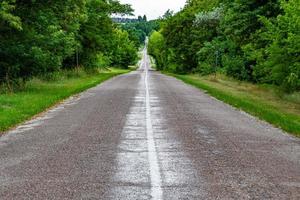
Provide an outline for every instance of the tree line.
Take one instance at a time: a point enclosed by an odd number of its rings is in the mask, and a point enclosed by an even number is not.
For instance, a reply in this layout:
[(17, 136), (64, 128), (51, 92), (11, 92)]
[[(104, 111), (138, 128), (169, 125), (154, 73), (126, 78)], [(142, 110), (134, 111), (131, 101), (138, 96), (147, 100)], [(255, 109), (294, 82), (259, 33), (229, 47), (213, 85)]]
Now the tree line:
[(138, 16), (138, 18), (134, 21), (130, 21), (127, 23), (123, 23), (121, 27), (129, 33), (129, 38), (134, 42), (136, 46), (140, 46), (144, 44), (146, 37), (150, 35), (154, 30), (157, 31), (159, 30), (159, 20), (152, 20), (148, 21), (146, 15), (142, 16)]
[(64, 69), (72, 69), (78, 67), (83, 67), (87, 70), (92, 70), (100, 67), (113, 66), (126, 68), (130, 65), (135, 64), (138, 58), (137, 53), (138, 49), (134, 42), (129, 37), (129, 33), (112, 21), (111, 16), (116, 14), (121, 15), (130, 15), (133, 10), (128, 4), (122, 4), (117, 0), (46, 0), (42, 1), (30, 0), (2, 0), (0, 3), (0, 83), (20, 84), (32, 77), (51, 73)]
[(219, 72), (241, 80), (250, 81), (256, 83), (266, 83), (280, 86), (284, 91), (291, 92), (300, 90), (300, 0), (267, 0), (263, 1), (253, 0), (188, 0), (184, 8), (178, 13), (174, 15), (169, 13), (165, 16), (161, 23), (161, 29), (153, 33), (150, 38), (148, 48), (149, 52), (156, 60), (158, 69), (165, 70), (177, 73), (199, 73), (204, 75)]

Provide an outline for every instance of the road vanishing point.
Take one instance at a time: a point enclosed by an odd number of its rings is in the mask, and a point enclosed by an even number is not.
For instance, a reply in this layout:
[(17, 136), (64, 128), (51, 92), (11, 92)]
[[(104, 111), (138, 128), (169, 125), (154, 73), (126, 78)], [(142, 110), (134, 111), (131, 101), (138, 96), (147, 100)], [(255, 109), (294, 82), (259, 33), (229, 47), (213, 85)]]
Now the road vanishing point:
[(300, 199), (300, 139), (289, 135), (274, 127), (215, 99), (203, 92), (178, 80), (151, 69), (149, 57), (144, 49), (139, 69), (128, 74), (118, 76), (100, 85), (68, 99), (34, 119), (19, 126), (0, 137), (0, 199), (79, 199), (136, 200), (163, 200), (256, 199), (260, 200), (265, 199)]

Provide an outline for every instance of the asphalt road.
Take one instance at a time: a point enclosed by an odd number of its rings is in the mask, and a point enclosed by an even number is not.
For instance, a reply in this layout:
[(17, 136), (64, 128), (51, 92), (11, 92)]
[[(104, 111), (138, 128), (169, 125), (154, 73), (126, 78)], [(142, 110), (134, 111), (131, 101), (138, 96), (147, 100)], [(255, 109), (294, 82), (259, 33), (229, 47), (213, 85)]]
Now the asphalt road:
[(31, 121), (26, 123), (0, 137), (0, 199), (100, 199), (141, 200), (146, 199), (163, 200), (196, 199), (300, 199), (300, 140), (288, 135), (273, 127), (210, 97), (204, 93), (175, 79), (149, 69), (149, 59), (145, 51), (140, 70), (128, 74), (119, 76), (68, 100)]

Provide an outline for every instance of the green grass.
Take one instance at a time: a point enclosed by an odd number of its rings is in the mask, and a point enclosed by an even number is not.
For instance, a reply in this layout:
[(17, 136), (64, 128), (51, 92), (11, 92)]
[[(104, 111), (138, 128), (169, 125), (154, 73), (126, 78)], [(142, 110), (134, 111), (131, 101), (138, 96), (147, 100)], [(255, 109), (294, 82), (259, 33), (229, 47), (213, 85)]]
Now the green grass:
[(83, 91), (96, 85), (117, 75), (129, 72), (131, 70), (109, 69), (111, 70), (103, 71), (98, 73), (88, 74), (81, 70), (77, 71), (70, 71), (59, 73), (53, 80), (49, 81), (38, 79), (34, 79), (26, 83), (25, 88), (20, 91), (12, 93), (0, 93), (0, 133), (12, 127), (31, 118), (35, 115), (43, 111), (70, 96)]
[(300, 94), (299, 92), (292, 94), (282, 94), (279, 89), (273, 86), (267, 85), (257, 85), (245, 82), (238, 81), (219, 74), (216, 78), (213, 76), (206, 76), (202, 77), (195, 75), (183, 75), (169, 74), (189, 84), (206, 91), (209, 94), (220, 100), (246, 112), (270, 123), (296, 136), (300, 137)]

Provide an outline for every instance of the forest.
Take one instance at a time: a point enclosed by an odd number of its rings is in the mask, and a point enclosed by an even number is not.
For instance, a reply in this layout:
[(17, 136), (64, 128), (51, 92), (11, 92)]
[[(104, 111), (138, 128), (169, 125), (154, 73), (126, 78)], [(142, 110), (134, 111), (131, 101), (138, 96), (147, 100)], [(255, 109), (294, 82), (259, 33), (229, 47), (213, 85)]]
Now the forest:
[(128, 32), (129, 33), (129, 37), (131, 40), (135, 42), (136, 46), (139, 46), (143, 45), (146, 39), (146, 37), (150, 35), (153, 31), (158, 31), (160, 27), (159, 20), (152, 20), (148, 21), (146, 15), (142, 16), (144, 17), (140, 16), (137, 17), (136, 21), (131, 21), (123, 23), (122, 28)]
[(138, 49), (144, 42), (147, 36), (151, 34), (148, 48), (149, 52), (155, 59), (158, 70), (162, 70), (180, 74), (191, 73), (206, 75), (216, 73), (221, 73), (239, 80), (255, 83), (270, 84), (278, 86), (285, 92), (300, 91), (300, 0), (268, 0), (264, 1), (250, 0), (188, 0), (184, 8), (179, 12), (175, 14), (169, 10), (161, 19), (148, 21), (146, 16), (140, 16), (136, 19), (130, 18), (112, 18), (113, 15), (124, 16), (132, 15), (133, 10), (130, 5), (122, 4), (117, 0), (89, 0), (45, 1), (3, 0), (0, 5), (0, 83), (14, 87), (23, 84), (33, 77), (47, 75), (58, 71), (79, 68), (83, 68), (88, 71), (110, 66), (125, 68), (136, 63), (138, 59)]
[(160, 30), (152, 33), (149, 40), (148, 52), (155, 58), (157, 69), (179, 74), (194, 73), (205, 75), (217, 73), (221, 73), (239, 80), (261, 84), (270, 84), (278, 87), (283, 91), (289, 93), (300, 90), (300, 0), (268, 0), (264, 1), (252, 0), (189, 0), (181, 11), (175, 14), (170, 13), (165, 15), (162, 21)]
[(121, 68), (125, 68), (136, 63), (138, 58), (138, 48), (140, 44), (132, 33), (128, 33), (121, 25), (114, 23), (111, 16), (116, 15), (122, 16), (127, 15), (132, 15), (132, 9), (130, 5), (122, 4), (116, 0), (48, 0), (43, 1), (29, 0), (2, 0), (0, 6), (0, 85), (8, 85), (14, 87), (23, 84), (32, 77), (48, 75), (61, 70), (70, 70), (76, 68), (83, 68), (88, 71), (92, 71), (98, 68), (112, 66)]

